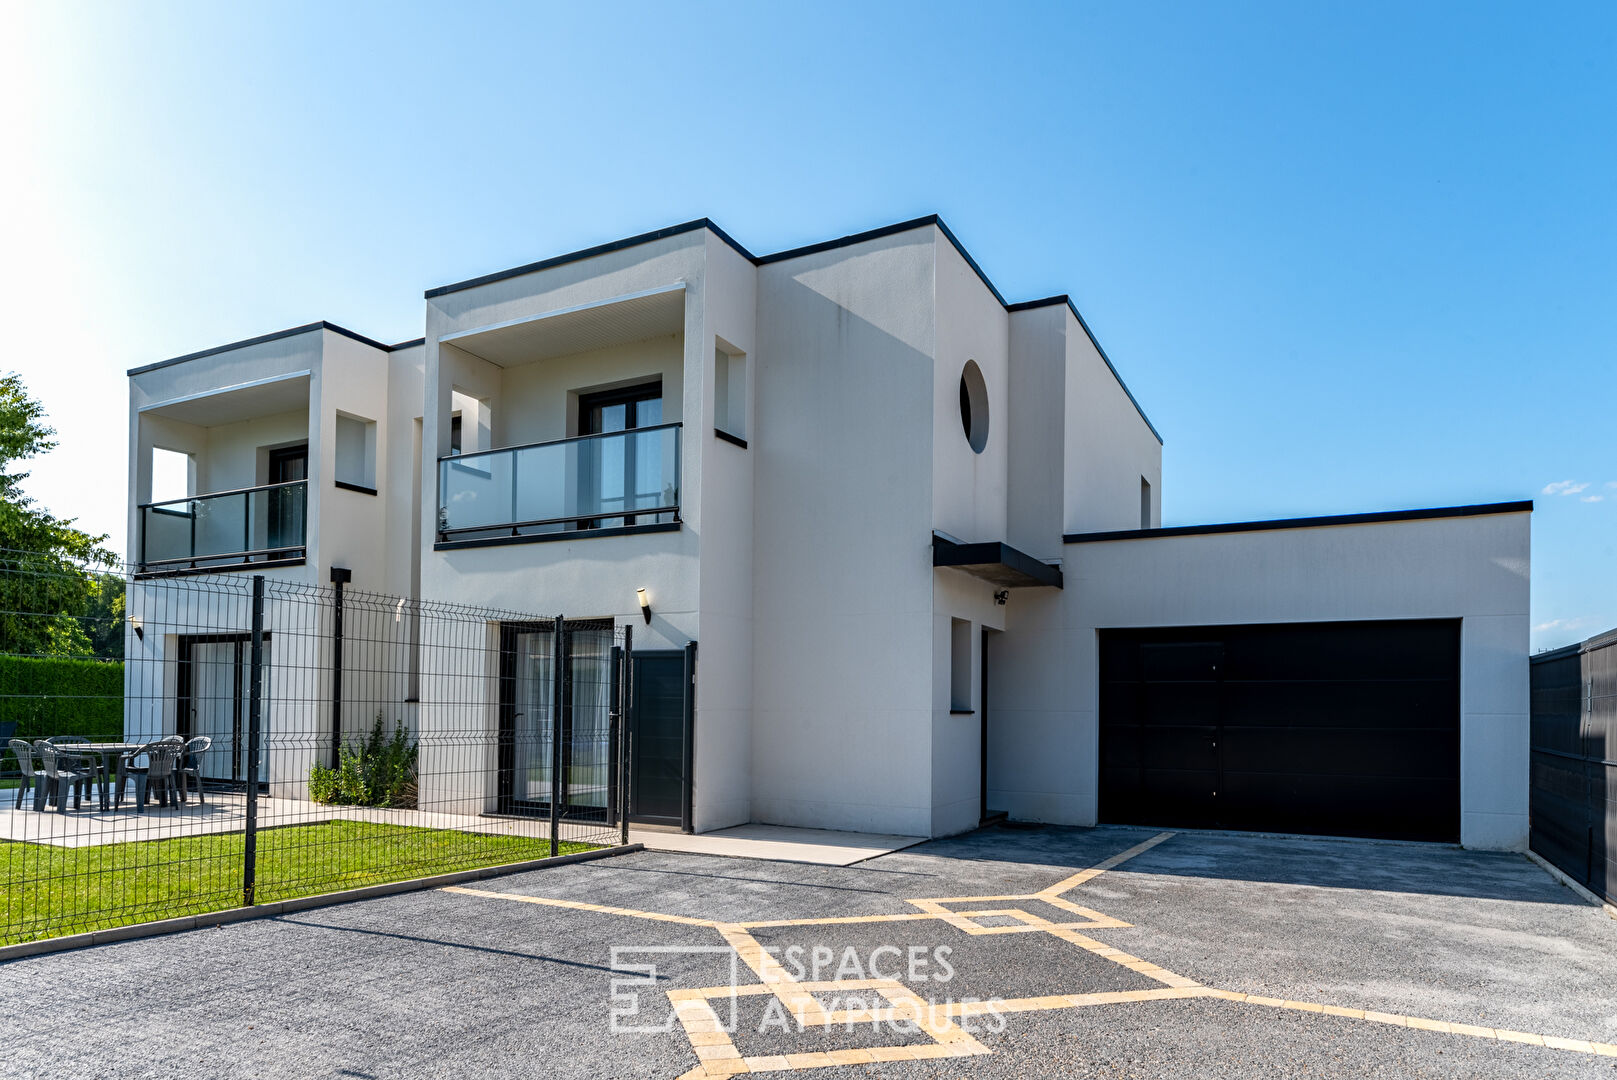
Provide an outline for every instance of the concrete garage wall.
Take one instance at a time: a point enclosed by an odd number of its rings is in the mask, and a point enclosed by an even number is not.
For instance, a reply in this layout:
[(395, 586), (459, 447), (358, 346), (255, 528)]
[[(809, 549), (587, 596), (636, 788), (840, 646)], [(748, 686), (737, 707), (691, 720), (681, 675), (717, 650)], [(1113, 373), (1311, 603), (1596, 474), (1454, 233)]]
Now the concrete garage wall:
[(1066, 544), (1066, 588), (1059, 598), (1013, 599), (1012, 619), (1024, 647), (1007, 653), (993, 675), (996, 692), (990, 802), (1015, 817), (1080, 824), (1096, 821), (1098, 798), (1098, 629), (1385, 619), (1461, 618), (1461, 838), (1466, 847), (1524, 850), (1528, 825), (1528, 685), (1529, 515), (1519, 503), (1510, 512), (1359, 524), (1160, 536)]

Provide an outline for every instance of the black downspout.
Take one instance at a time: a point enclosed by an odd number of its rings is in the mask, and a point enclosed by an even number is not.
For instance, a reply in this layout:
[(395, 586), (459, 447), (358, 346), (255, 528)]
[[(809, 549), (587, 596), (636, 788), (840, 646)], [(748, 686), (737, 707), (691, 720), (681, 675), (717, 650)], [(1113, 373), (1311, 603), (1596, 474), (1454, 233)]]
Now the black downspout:
[(694, 833), (693, 797), (694, 777), (696, 666), (697, 642), (691, 641), (684, 646), (684, 721), (682, 765), (682, 806), (681, 825), (683, 833)]
[(330, 767), (334, 769), (339, 768), (342, 739), (342, 726), (344, 623), (344, 586), (351, 581), (351, 569), (333, 566), (329, 571), (334, 593), (333, 652), (333, 670), (331, 712), (332, 739)]

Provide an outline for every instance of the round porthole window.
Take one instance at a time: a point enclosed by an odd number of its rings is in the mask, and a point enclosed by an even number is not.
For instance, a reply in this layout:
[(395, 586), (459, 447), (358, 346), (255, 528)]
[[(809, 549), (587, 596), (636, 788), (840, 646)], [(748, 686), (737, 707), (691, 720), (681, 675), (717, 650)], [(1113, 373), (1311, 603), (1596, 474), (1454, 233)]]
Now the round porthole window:
[(989, 413), (985, 380), (975, 360), (968, 360), (961, 375), (959, 389), (959, 405), (964, 433), (973, 451), (980, 454), (986, 447), (988, 435)]

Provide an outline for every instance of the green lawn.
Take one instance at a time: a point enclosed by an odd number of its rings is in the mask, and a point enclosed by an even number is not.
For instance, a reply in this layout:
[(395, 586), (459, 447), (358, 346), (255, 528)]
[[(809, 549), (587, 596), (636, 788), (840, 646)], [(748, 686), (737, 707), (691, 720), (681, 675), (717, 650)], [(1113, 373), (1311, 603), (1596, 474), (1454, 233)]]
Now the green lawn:
[[(243, 834), (235, 833), (76, 848), (0, 841), (0, 945), (224, 909), (241, 905)], [(257, 839), (257, 900), (261, 903), (549, 856), (549, 840), (359, 822), (332, 822), (262, 830)], [(562, 842), (561, 854), (590, 850), (597, 845)]]

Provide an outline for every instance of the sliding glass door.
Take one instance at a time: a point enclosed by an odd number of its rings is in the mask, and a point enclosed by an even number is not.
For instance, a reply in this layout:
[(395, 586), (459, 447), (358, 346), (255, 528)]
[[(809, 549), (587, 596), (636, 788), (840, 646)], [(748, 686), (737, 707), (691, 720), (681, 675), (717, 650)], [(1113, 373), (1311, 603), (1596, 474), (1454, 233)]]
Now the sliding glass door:
[[(508, 624), (502, 627), (500, 808), (507, 813), (549, 813), (553, 799), (558, 799), (564, 817), (604, 817), (613, 800), (614, 700), (616, 692), (613, 659), (614, 631), (609, 621), (568, 624), (558, 644), (554, 624)], [(556, 680), (558, 652), (562, 659), (559, 701)], [(561, 772), (555, 772), (558, 748)]]
[[(254, 773), (247, 759), (248, 743), (251, 638), (245, 634), (188, 636), (181, 639), (176, 729), (183, 738), (206, 736), (212, 740), (209, 748), (201, 757), (199, 763), (204, 780), (239, 783)], [(262, 682), (261, 743), (268, 745), (270, 639), (266, 636), (262, 643), (265, 677)], [(261, 748), (256, 774), (259, 783), (267, 782), (266, 755)]]

